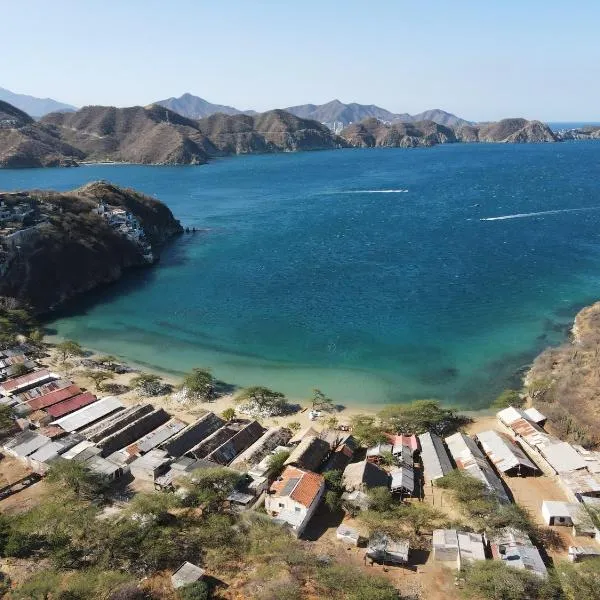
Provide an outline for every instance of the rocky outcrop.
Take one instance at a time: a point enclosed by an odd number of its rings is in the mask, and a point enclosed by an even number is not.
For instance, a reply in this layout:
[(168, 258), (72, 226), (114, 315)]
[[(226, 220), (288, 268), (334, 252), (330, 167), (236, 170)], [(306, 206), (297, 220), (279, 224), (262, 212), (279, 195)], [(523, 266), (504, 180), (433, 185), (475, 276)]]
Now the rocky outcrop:
[(453, 129), (438, 124), (432, 121), (424, 121), (416, 123), (401, 123), (387, 124), (372, 118), (364, 120), (360, 123), (351, 125), (343, 130), (340, 135), (344, 139), (351, 145), (357, 147), (401, 147), (405, 148), (422, 147), (427, 147), (442, 143), (448, 143), (457, 142)]
[(456, 129), (456, 136), (459, 141), (466, 142), (493, 142), (516, 143), (547, 142), (556, 142), (557, 138), (549, 127), (540, 121), (530, 121), (520, 118), (515, 118), (511, 119), (506, 119), (496, 122), (473, 125), (464, 125)]
[(557, 133), (557, 137), (561, 140), (565, 141), (578, 140), (600, 140), (600, 126), (587, 126), (585, 127), (562, 130)]
[[(70, 192), (26, 192), (0, 194), (0, 198), (9, 206), (16, 202), (32, 208), (32, 224), (27, 224), (13, 233), (0, 238), (2, 249), (0, 268), (0, 294), (16, 298), (32, 306), (36, 312), (43, 313), (77, 295), (120, 278), (127, 269), (148, 265), (148, 246), (154, 257), (158, 256), (161, 246), (174, 236), (182, 232), (181, 226), (166, 206), (159, 201), (133, 191), (102, 182), (96, 182)], [(124, 208), (141, 226), (144, 233), (142, 241), (126, 234), (98, 210), (100, 203), (111, 210)]]

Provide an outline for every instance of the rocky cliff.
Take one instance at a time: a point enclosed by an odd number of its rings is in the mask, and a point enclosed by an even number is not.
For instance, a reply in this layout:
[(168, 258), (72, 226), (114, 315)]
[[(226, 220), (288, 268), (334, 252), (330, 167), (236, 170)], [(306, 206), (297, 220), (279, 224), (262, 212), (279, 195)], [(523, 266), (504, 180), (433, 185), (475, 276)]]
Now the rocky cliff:
[(10, 210), (27, 214), (27, 221), (0, 236), (0, 295), (14, 297), (32, 306), (36, 312), (43, 313), (59, 305), (66, 300), (96, 287), (119, 279), (127, 269), (147, 265), (156, 259), (163, 244), (183, 230), (166, 206), (158, 201), (128, 189), (122, 189), (104, 182), (96, 182), (70, 192), (38, 192), (0, 193), (0, 198)]
[(416, 123), (400, 123), (386, 124), (374, 118), (370, 118), (356, 124), (351, 125), (343, 130), (340, 135), (351, 145), (357, 147), (402, 147), (407, 148), (420, 147), (427, 147), (442, 143), (451, 143), (457, 141), (454, 131), (450, 128), (438, 124), (432, 121), (424, 121)]
[(488, 123), (484, 123), (473, 125), (466, 125), (456, 128), (456, 135), (458, 140), (464, 142), (493, 142), (516, 143), (547, 142), (554, 142), (558, 141), (556, 136), (548, 126), (539, 121), (530, 121), (520, 118), (514, 118)]

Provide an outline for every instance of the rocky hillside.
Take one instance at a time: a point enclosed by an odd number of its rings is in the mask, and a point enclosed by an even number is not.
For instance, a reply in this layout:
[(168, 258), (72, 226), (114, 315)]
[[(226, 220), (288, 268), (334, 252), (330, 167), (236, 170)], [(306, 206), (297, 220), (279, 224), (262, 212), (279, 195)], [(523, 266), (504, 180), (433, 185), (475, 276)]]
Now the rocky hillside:
[(221, 113), (229, 115), (240, 114), (250, 114), (254, 111), (242, 111), (230, 106), (211, 103), (197, 96), (187, 93), (179, 97), (173, 97), (155, 102), (157, 104), (188, 118), (195, 119), (201, 119), (217, 113)]
[(557, 137), (547, 125), (539, 121), (530, 121), (520, 118), (503, 119), (497, 122), (485, 123), (474, 125), (465, 125), (456, 129), (456, 135), (459, 140), (465, 142), (494, 142), (517, 143), (542, 142), (553, 142), (557, 141)]
[(70, 166), (83, 157), (83, 153), (62, 140), (52, 129), (36, 122), (26, 113), (7, 103), (0, 101), (0, 167), (11, 168), (54, 166)]
[(15, 215), (27, 215), (0, 233), (0, 295), (14, 297), (31, 305), (37, 313), (45, 312), (59, 305), (66, 300), (96, 287), (119, 279), (127, 269), (147, 265), (155, 260), (162, 245), (183, 230), (169, 209), (161, 202), (128, 189), (122, 189), (104, 182), (96, 182), (70, 192), (38, 192), (0, 193), (0, 198)]
[(569, 129), (561, 131), (556, 134), (559, 139), (564, 141), (577, 140), (600, 140), (600, 126), (587, 126), (582, 128)]
[(253, 116), (247, 115), (231, 115), (217, 114), (199, 121), (199, 129), (210, 141), (221, 155), (260, 152), (269, 152), (331, 149), (346, 145), (344, 141), (332, 134), (327, 127), (315, 121), (299, 118), (282, 110), (275, 110)]
[(146, 164), (204, 164), (215, 149), (200, 132), (196, 122), (162, 107), (152, 105), (148, 107), (139, 107), (120, 108), (100, 106), (87, 106), (74, 113), (54, 113), (42, 118), (41, 123), (53, 129), (57, 135), (83, 152), (87, 160), (95, 161), (128, 162)]
[(537, 357), (526, 376), (525, 384), (535, 406), (548, 416), (551, 428), (564, 439), (592, 447), (600, 447), (600, 302), (580, 310), (576, 316), (570, 341), (558, 347), (549, 348)]
[(405, 148), (422, 147), (427, 147), (442, 143), (451, 143), (457, 141), (454, 131), (450, 128), (438, 124), (432, 121), (424, 121), (416, 123), (400, 123), (386, 124), (376, 119), (371, 118), (345, 128), (340, 135), (351, 145), (357, 147), (401, 147)]

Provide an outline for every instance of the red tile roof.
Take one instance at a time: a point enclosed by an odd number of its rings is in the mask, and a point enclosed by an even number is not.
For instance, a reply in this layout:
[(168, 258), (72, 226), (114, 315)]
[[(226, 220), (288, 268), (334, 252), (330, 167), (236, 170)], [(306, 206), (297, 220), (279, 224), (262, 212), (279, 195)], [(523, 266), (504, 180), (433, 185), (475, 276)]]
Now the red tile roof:
[(89, 392), (86, 392), (67, 399), (51, 406), (47, 410), (48, 414), (55, 418), (59, 418), (94, 402), (97, 401), (97, 397), (93, 394)]
[(9, 393), (22, 386), (42, 379), (50, 376), (49, 371), (42, 369), (19, 377), (8, 380), (0, 384), (0, 389), (7, 393)]
[(76, 385), (73, 384), (65, 388), (53, 391), (36, 398), (32, 399), (27, 402), (32, 410), (36, 410), (46, 408), (81, 393), (81, 389)]
[[(272, 485), (270, 489), (276, 496), (280, 496), (285, 495), (306, 507), (310, 507), (318, 495), (324, 483), (324, 478), (320, 475), (309, 471), (305, 471), (296, 467), (288, 466), (277, 480)], [(282, 493), (291, 479), (299, 480), (290, 492)]]

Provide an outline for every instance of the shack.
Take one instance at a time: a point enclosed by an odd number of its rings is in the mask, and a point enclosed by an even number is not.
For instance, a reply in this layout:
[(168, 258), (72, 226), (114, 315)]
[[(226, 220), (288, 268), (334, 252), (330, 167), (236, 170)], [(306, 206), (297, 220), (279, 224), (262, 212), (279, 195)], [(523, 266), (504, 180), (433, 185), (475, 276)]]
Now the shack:
[(175, 589), (197, 582), (204, 576), (205, 572), (203, 569), (198, 566), (186, 561), (182, 565), (179, 569), (172, 574), (171, 578), (172, 584)]
[(376, 562), (385, 564), (389, 563), (394, 564), (407, 564), (409, 555), (409, 540), (395, 540), (383, 533), (379, 532), (375, 532), (369, 539), (366, 556)]

